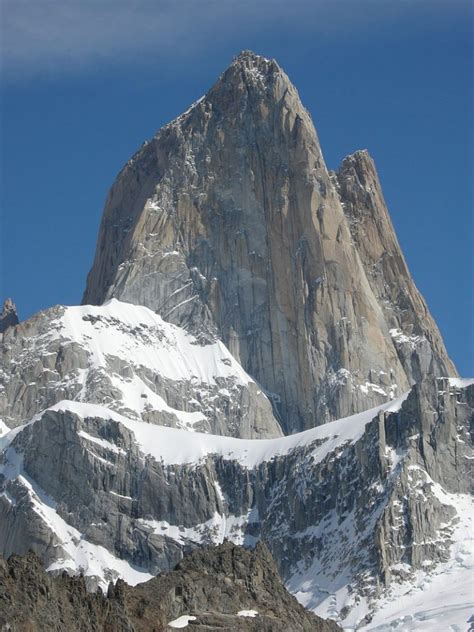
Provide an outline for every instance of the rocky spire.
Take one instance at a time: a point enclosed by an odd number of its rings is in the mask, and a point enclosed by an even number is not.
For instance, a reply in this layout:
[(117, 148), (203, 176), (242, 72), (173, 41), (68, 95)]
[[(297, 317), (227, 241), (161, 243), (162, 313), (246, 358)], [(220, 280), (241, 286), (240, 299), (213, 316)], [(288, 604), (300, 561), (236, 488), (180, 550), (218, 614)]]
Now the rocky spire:
[(0, 333), (2, 333), (10, 327), (17, 325), (19, 321), (16, 310), (16, 307), (12, 301), (11, 298), (7, 298), (4, 302), (3, 309), (0, 315)]
[[(287, 432), (304, 429), (372, 406), (407, 389), (414, 376), (428, 371), (445, 373), (447, 355), (438, 334), (431, 327), (424, 302), (413, 299), (413, 309), (420, 312), (417, 322), (425, 322), (424, 334), (408, 329), (405, 320), (387, 319), (386, 299), (370, 278), (369, 256), (353, 236), (352, 219), (343, 208), (347, 187), (328, 173), (311, 117), (301, 103), (297, 90), (277, 63), (246, 51), (237, 56), (207, 94), (176, 120), (167, 125), (126, 164), (112, 188), (105, 206), (94, 263), (88, 279), (83, 302), (99, 304), (112, 297), (153, 308), (165, 319), (186, 327), (200, 337), (220, 337), (240, 363), (269, 393)], [(393, 275), (391, 294), (401, 295), (398, 278)], [(378, 202), (373, 208), (374, 217), (384, 209)], [(407, 363), (418, 365), (417, 371), (407, 370)], [(360, 205), (360, 198), (354, 200), (354, 215)], [(410, 350), (400, 351), (407, 338)], [(388, 245), (395, 252), (399, 244)], [(388, 220), (376, 217), (376, 223)]]
[(447, 355), (440, 333), (423, 298), (413, 282), (396, 236), (385, 202), (375, 165), (367, 150), (360, 150), (344, 159), (337, 173), (337, 185), (344, 211), (349, 221), (350, 230), (370, 284), (379, 304), (382, 308), (401, 361), (411, 382), (417, 382), (425, 375), (456, 375), (456, 369)]

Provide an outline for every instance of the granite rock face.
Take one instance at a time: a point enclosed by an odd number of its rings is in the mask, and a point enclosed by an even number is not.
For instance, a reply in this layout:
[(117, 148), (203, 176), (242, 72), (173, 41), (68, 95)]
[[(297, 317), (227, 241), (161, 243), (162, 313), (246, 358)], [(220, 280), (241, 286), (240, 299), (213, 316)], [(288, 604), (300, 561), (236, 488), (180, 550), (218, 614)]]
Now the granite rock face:
[(416, 590), (422, 578), (438, 575), (447, 563), (462, 565), (452, 553), (469, 531), (468, 491), (472, 444), (469, 432), (474, 410), (474, 387), (458, 380), (430, 379), (415, 386), (407, 396), (373, 410), (298, 434), (262, 442), (198, 434), (129, 419), (100, 406), (64, 401), (36, 417), (32, 423), (4, 435), (0, 497), (0, 552), (5, 556), (34, 549), (50, 571), (84, 572), (87, 586), (92, 589), (122, 577), (130, 584), (145, 581), (155, 574), (172, 569), (185, 553), (197, 547), (217, 545), (226, 540), (252, 547), (261, 540), (268, 544), (288, 589), (307, 607), (340, 623), (368, 621), (387, 591), (400, 584)]
[[(102, 220), (95, 257), (82, 302), (100, 304), (112, 297), (152, 308), (166, 320), (184, 327), (204, 339), (220, 338), (248, 373), (262, 385), (270, 397), (286, 432), (296, 432), (373, 406), (401, 393), (424, 374), (456, 375), (426, 307), (409, 276), (383, 204), (379, 187), (371, 198), (348, 173), (359, 158), (346, 160), (338, 177), (328, 173), (311, 118), (299, 99), (298, 93), (278, 64), (247, 51), (238, 56), (206, 95), (144, 145), (124, 167), (110, 191)], [(364, 247), (364, 230), (376, 237), (373, 246)], [(353, 229), (357, 216), (372, 217)], [(366, 186), (378, 186), (371, 174)]]
[(336, 175), (336, 185), (352, 235), (372, 290), (382, 310), (399, 357), (410, 383), (418, 382), (426, 375), (456, 375), (455, 367), (447, 356), (441, 336), (423, 298), (417, 289), (409, 272), (401, 250), (387, 209), (374, 163), (365, 149), (345, 158)]
[(251, 551), (227, 543), (213, 549), (200, 550), (185, 558), (173, 572), (166, 574), (133, 588), (120, 581), (109, 586), (107, 595), (87, 593), (83, 577), (53, 576), (45, 572), (38, 557), (32, 551), (24, 557), (13, 556), (7, 561), (0, 559), (0, 629), (12, 632), (64, 632), (161, 632), (174, 629), (169, 624), (189, 616), (193, 630), (236, 630), (244, 632), (278, 632), (290, 629), (295, 632), (336, 632), (341, 629), (335, 623), (322, 620), (303, 608), (284, 588), (268, 549), (263, 544)]

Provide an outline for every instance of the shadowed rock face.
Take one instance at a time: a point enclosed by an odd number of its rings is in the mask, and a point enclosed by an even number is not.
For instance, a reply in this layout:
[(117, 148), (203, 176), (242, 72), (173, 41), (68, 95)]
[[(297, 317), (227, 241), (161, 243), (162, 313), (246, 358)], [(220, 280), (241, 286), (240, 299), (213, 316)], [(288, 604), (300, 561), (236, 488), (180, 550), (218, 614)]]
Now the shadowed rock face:
[[(171, 322), (184, 326), (202, 339), (220, 337), (240, 363), (269, 392), (286, 432), (294, 432), (371, 407), (403, 391), (418, 377), (428, 372), (437, 375), (455, 374), (437, 330), (408, 272), (392, 230), (369, 157), (359, 169), (360, 158), (347, 159), (337, 177), (328, 173), (311, 118), (299, 99), (298, 93), (278, 64), (247, 51), (238, 56), (205, 96), (142, 147), (121, 171), (109, 194), (102, 221), (94, 262), (82, 302), (100, 304), (112, 297), (150, 307)], [(351, 177), (354, 168), (361, 178)], [(376, 188), (371, 195), (365, 185)]]
[[(30, 551), (25, 557), (13, 556), (6, 561), (0, 557), (0, 629), (14, 632), (67, 631), (74, 632), (159, 632), (173, 629), (166, 624), (187, 615), (192, 617), (192, 630), (238, 630), (243, 632), (282, 631), (290, 629), (295, 632), (336, 632), (341, 629), (336, 623), (323, 620), (306, 610), (284, 588), (268, 549), (262, 544), (252, 551), (226, 543), (216, 548), (200, 550), (185, 558), (174, 571), (132, 588), (121, 581), (109, 585), (107, 597), (100, 593), (87, 593), (83, 577), (53, 576), (45, 572), (38, 557)], [(256, 611), (255, 617), (237, 616), (241, 611)]]
[(5, 299), (3, 309), (0, 315), (0, 335), (9, 328), (13, 327), (19, 323), (19, 320), (17, 315), (16, 308), (14, 304), (11, 299)]

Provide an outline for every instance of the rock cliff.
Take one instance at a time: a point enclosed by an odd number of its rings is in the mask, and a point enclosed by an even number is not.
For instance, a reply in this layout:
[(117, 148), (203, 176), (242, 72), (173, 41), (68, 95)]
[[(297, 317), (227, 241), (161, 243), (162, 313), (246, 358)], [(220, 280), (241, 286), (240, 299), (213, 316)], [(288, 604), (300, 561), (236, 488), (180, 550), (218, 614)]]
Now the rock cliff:
[[(368, 202), (352, 183), (348, 161), (337, 178), (328, 174), (314, 126), (293, 85), (277, 63), (246, 51), (239, 55), (204, 97), (146, 142), (121, 171), (107, 198), (94, 260), (82, 302), (100, 304), (112, 297), (150, 307), (163, 317), (205, 339), (220, 337), (245, 370), (267, 390), (286, 432), (295, 432), (365, 409), (403, 392), (428, 369), (437, 376), (456, 374), (427, 309), (411, 281), (383, 205), (379, 188)], [(364, 249), (364, 230), (379, 232), (373, 248)], [(358, 214), (372, 217), (351, 230)], [(376, 263), (381, 269), (379, 281), (373, 278)], [(406, 301), (411, 307), (399, 317)], [(379, 263), (382, 256), (396, 263)], [(390, 282), (390, 292), (382, 287)]]
[(469, 473), (472, 445), (469, 431), (474, 409), (474, 386), (459, 379), (430, 379), (417, 384), (409, 393), (383, 406), (297, 434), (270, 440), (245, 440), (168, 428), (121, 415), (102, 406), (64, 400), (35, 417), (31, 421), (4, 434), (0, 483), (0, 549), (5, 557), (32, 549), (42, 557), (48, 571), (83, 572), (90, 590), (122, 577), (131, 585), (148, 580), (156, 573), (171, 570), (186, 552), (200, 546), (217, 545), (227, 539), (250, 547), (263, 540), (268, 544), (288, 589), (307, 607), (344, 625), (369, 625), (372, 616), (403, 592), (419, 593), (427, 582), (435, 581), (448, 568), (459, 581), (466, 582), (470, 536)]

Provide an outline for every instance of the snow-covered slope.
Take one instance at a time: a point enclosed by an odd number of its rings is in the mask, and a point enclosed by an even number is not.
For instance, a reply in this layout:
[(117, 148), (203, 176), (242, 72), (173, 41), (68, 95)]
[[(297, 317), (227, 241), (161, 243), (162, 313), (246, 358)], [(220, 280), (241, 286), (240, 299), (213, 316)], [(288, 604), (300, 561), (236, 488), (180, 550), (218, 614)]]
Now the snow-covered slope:
[[(290, 453), (295, 449), (317, 444), (312, 454), (315, 461), (320, 461), (346, 443), (354, 443), (363, 436), (366, 425), (380, 413), (396, 412), (408, 396), (408, 392), (402, 396), (382, 406), (296, 434), (275, 439), (259, 440), (246, 440), (208, 434), (184, 432), (178, 429), (163, 427), (132, 419), (113, 412), (103, 406), (64, 400), (49, 408), (48, 411), (71, 411), (83, 419), (95, 417), (115, 421), (123, 425), (131, 431), (141, 452), (167, 465), (189, 465), (202, 463), (210, 456), (217, 456), (226, 460), (235, 461), (249, 469), (257, 467), (259, 464)], [(17, 428), (2, 437), (5, 444), (10, 442), (9, 436), (16, 436), (19, 429)], [(103, 446), (103, 441), (88, 435), (86, 438)], [(109, 449), (118, 450), (114, 445), (108, 444)], [(42, 415), (34, 417), (31, 423), (37, 421)]]
[(392, 586), (378, 603), (375, 614), (370, 624), (362, 629), (373, 632), (432, 632), (436, 631), (459, 632), (471, 630), (474, 622), (474, 510), (471, 496), (466, 495), (446, 494), (439, 486), (433, 485), (442, 502), (455, 508), (456, 516), (449, 559), (431, 569), (419, 570), (411, 581), (398, 585)]
[(220, 341), (200, 343), (197, 339), (180, 328), (164, 321), (150, 309), (113, 300), (102, 306), (56, 307), (39, 314), (5, 333), (2, 346), (3, 354), (0, 375), (0, 419), (10, 427), (24, 422), (40, 411), (63, 399), (101, 404), (130, 418), (189, 430), (253, 438), (280, 436), (281, 430), (273, 415), (270, 403), (259, 387), (244, 371)]
[[(36, 425), (44, 424), (46, 434), (54, 433), (55, 412), (72, 413), (79, 422), (74, 428), (78, 447), (109, 468), (113, 458), (130, 459), (129, 451), (112, 440), (95, 435), (89, 424), (94, 418), (109, 424), (114, 422), (131, 431), (134, 443), (141, 455), (151, 458), (166, 467), (185, 465), (194, 470), (205, 465), (208, 459), (221, 459), (249, 470), (271, 461), (307, 450), (313, 464), (319, 463), (345, 446), (354, 444), (363, 436), (366, 426), (380, 413), (398, 411), (408, 393), (397, 400), (375, 409), (298, 434), (271, 440), (245, 440), (228, 437), (196, 433), (164, 427), (125, 417), (100, 405), (64, 400), (37, 415), (25, 425), (9, 430), (5, 428), (0, 443), (3, 464), (0, 473), (16, 491), (22, 490), (22, 503), (27, 503), (44, 529), (48, 530), (58, 554), (56, 559), (48, 565), (47, 570), (65, 569), (74, 572), (82, 571), (86, 577), (93, 578), (105, 591), (109, 581), (121, 577), (133, 585), (153, 577), (148, 571), (113, 555), (105, 547), (95, 544), (62, 517), (56, 500), (45, 491), (28, 473), (24, 465), (23, 444), (34, 442)], [(239, 544), (256, 542), (255, 538), (245, 536), (245, 529), (254, 518), (251, 509), (241, 516), (227, 515), (216, 510), (211, 519), (190, 528), (171, 524), (165, 520), (136, 519), (138, 523), (182, 545), (189, 541), (200, 545), (207, 540), (216, 545), (228, 538)], [(16, 498), (5, 489), (0, 495), (6, 501), (8, 514), (17, 507)], [(132, 504), (133, 497), (111, 490), (110, 494), (120, 501)], [(217, 480), (216, 489), (223, 502), (224, 496)]]

